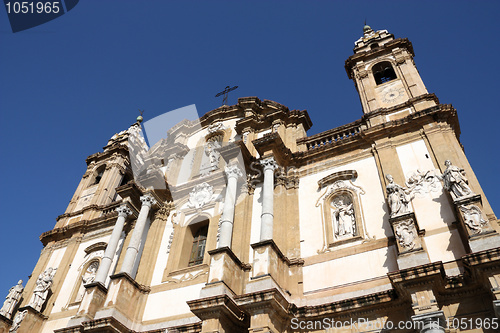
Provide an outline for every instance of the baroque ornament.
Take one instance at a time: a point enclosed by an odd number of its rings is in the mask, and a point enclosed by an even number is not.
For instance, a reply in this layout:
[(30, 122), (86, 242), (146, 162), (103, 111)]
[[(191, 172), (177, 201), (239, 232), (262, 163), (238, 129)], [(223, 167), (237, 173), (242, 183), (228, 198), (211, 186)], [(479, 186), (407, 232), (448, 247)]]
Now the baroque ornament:
[(415, 242), (417, 235), (416, 229), (413, 220), (409, 219), (399, 222), (395, 227), (395, 232), (396, 238), (400, 246), (406, 250), (410, 250), (414, 249), (416, 245)]
[(204, 183), (196, 185), (190, 193), (189, 198), (188, 207), (193, 208), (199, 209), (210, 202), (214, 199), (214, 194), (212, 186), (205, 182)]
[(483, 218), (480, 208), (475, 205), (471, 205), (468, 207), (464, 206), (460, 206), (460, 210), (463, 214), (464, 222), (469, 228), (473, 234), (478, 234), (482, 232), (484, 227), (489, 222)]
[(437, 175), (435, 170), (423, 171), (418, 169), (415, 171), (410, 173), (407, 177), (406, 186), (411, 190), (412, 194), (421, 196), (427, 194), (431, 192), (440, 192), (442, 188), (441, 184), (439, 180), (439, 176)]
[(215, 122), (210, 125), (209, 124), (208, 129), (207, 127), (208, 133), (212, 134), (214, 133), (223, 131), (225, 128), (222, 122)]

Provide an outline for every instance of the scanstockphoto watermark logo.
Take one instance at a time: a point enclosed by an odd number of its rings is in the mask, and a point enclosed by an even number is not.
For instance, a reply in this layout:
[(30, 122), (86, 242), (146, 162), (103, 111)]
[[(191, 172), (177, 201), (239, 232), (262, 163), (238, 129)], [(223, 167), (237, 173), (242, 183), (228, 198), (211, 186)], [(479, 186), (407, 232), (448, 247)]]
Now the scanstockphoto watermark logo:
[(344, 320), (329, 318), (324, 318), (320, 320), (309, 320), (296, 318), (292, 318), (290, 328), (295, 332), (302, 332), (312, 330), (327, 330), (331, 329), (346, 330), (352, 332), (386, 331), (403, 330), (420, 330), (424, 328), (424, 326), (431, 329), (433, 328), (437, 329), (442, 327), (439, 321), (427, 322), (409, 320), (396, 322), (380, 318), (373, 319), (363, 318)]
[(78, 4), (79, 0), (61, 0), (57, 1), (45, 0), (19, 1), (4, 0), (5, 7), (12, 30), (15, 33), (35, 27), (55, 19), (63, 15), (71, 10)]
[(177, 208), (191, 208), (200, 209), (209, 202), (222, 201), (222, 196), (226, 186), (226, 179), (230, 174), (237, 179), (237, 190), (243, 188), (247, 185), (247, 177), (240, 146), (236, 142), (234, 136), (228, 143), (227, 138), (232, 129), (226, 127), (223, 122), (217, 120), (202, 125), (195, 104), (165, 113), (143, 123), (144, 133), (138, 122), (128, 130), (128, 145), (132, 170), (136, 183), (144, 188), (159, 191), (167, 191)]

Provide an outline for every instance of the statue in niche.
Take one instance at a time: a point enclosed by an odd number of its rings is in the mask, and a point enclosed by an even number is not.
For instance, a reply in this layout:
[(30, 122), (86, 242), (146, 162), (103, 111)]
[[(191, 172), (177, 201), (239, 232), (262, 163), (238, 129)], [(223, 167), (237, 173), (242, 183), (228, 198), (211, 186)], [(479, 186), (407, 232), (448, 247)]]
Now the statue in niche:
[(9, 333), (17, 333), (21, 323), (24, 319), (28, 311), (26, 310), (25, 310), (17, 313), (13, 321), (12, 326), (9, 330)]
[(390, 216), (393, 217), (401, 215), (409, 212), (409, 203), (411, 200), (410, 194), (410, 190), (402, 187), (394, 182), (392, 175), (388, 174), (385, 178), (390, 182), (386, 187), (386, 191), (388, 196), (388, 200), (390, 208)]
[(477, 206), (473, 205), (468, 207), (460, 206), (460, 210), (462, 211), (464, 219), (465, 224), (470, 228), (473, 234), (477, 234), (482, 232), (483, 228), (487, 223), (488, 221), (483, 218), (481, 211)]
[(414, 226), (412, 220), (406, 220), (398, 224), (395, 228), (395, 233), (399, 244), (404, 248), (408, 250), (412, 250), (415, 246), (416, 231)]
[(82, 276), (82, 282), (80, 286), (78, 294), (75, 300), (75, 302), (80, 302), (83, 298), (85, 291), (85, 285), (91, 283), (95, 280), (96, 274), (99, 267), (99, 262), (97, 261), (93, 261), (87, 268), (85, 272)]
[(468, 181), (465, 175), (464, 169), (462, 169), (456, 166), (453, 166), (450, 160), (446, 160), (445, 163), (446, 169), (443, 174), (444, 188), (454, 195), (455, 198), (459, 198), (465, 196), (474, 194), (468, 185)]
[(24, 287), (22, 286), (23, 282), (22, 280), (19, 280), (18, 284), (10, 288), (9, 292), (0, 311), (0, 314), (4, 316), (9, 319), (10, 319), (15, 308), (19, 301), (20, 301)]
[(332, 200), (331, 205), (333, 209), (332, 214), (332, 218), (335, 229), (335, 235), (339, 237), (351, 235), (353, 237), (356, 233), (356, 229), (355, 216), (352, 201), (349, 196), (345, 195), (340, 195)]
[(37, 311), (41, 312), (40, 311), (46, 300), (51, 286), (53, 282), (53, 278), (55, 274), (57, 269), (50, 267), (40, 274), (36, 282), (36, 285), (31, 299), (28, 305)]
[(216, 140), (209, 140), (205, 148), (205, 152), (209, 159), (210, 167), (212, 171), (219, 168), (218, 167), (220, 157), (220, 153), (217, 149), (221, 148), (221, 144)]

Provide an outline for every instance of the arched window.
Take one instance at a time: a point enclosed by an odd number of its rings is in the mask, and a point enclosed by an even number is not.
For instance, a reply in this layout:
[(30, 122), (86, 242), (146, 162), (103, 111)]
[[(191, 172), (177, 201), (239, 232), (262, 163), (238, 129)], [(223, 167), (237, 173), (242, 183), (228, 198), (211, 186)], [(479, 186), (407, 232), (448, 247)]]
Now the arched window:
[(99, 184), (103, 176), (106, 167), (105, 165), (101, 165), (96, 171), (94, 181), (92, 184), (93, 185)]
[(189, 266), (197, 265), (203, 263), (207, 237), (208, 231), (208, 225), (205, 225), (198, 228), (193, 234), (193, 240), (190, 257), (188, 265)]
[(396, 74), (390, 62), (384, 61), (373, 66), (372, 71), (377, 85), (379, 85), (383, 83), (388, 82), (397, 78)]

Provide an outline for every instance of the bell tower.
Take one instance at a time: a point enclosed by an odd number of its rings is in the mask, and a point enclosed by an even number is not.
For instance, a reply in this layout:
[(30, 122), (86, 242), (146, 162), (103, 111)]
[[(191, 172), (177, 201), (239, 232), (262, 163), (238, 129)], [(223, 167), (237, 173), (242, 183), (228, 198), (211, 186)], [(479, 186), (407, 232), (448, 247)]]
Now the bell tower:
[(354, 54), (346, 60), (345, 67), (349, 78), (353, 80), (358, 91), (364, 114), (381, 113), (385, 114), (388, 120), (397, 119), (438, 104), (438, 100), (433, 94), (429, 94), (421, 78), (413, 60), (414, 54), (411, 42), (405, 38), (396, 38), (386, 30), (373, 31), (370, 26), (365, 25), (363, 29), (364, 35), (355, 42)]

